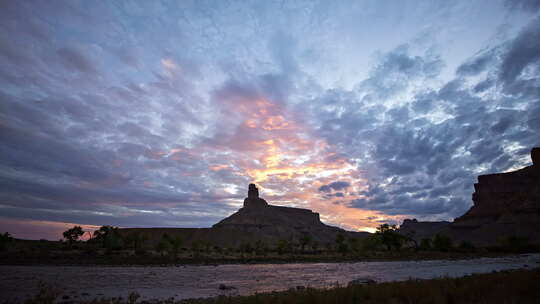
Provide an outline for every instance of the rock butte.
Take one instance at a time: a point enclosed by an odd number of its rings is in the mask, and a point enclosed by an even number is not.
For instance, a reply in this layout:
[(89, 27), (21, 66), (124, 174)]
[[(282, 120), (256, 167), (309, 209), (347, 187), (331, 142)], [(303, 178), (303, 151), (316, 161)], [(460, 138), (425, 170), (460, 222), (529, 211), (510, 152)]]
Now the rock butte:
[[(474, 184), (475, 191), (472, 196), (474, 204), (465, 214), (451, 222), (420, 222), (415, 219), (405, 219), (400, 228), (400, 232), (411, 236), (417, 240), (431, 237), (438, 232), (449, 236), (455, 241), (469, 241), (478, 246), (494, 245), (506, 238), (512, 236), (526, 237), (532, 242), (540, 242), (540, 148), (536, 147), (531, 150), (532, 165), (513, 172), (483, 175), (478, 177), (478, 183)], [(244, 201), (243, 208), (209, 228), (130, 228), (120, 229), (121, 233), (138, 232), (147, 236), (149, 243), (157, 243), (165, 233), (171, 236), (180, 236), (187, 245), (196, 240), (201, 240), (213, 245), (228, 247), (236, 247), (245, 242), (254, 242), (260, 239), (272, 247), (281, 239), (296, 241), (306, 233), (322, 246), (327, 243), (334, 243), (337, 234), (342, 233), (349, 237), (365, 237), (370, 234), (366, 232), (353, 232), (326, 225), (320, 221), (319, 214), (307, 209), (294, 208), (270, 205), (264, 199), (259, 197), (259, 192), (255, 184), (249, 184), (248, 196)]]
[(281, 239), (297, 242), (305, 234), (309, 234), (312, 240), (318, 242), (321, 247), (328, 243), (334, 243), (337, 235), (341, 233), (348, 237), (366, 237), (370, 233), (347, 231), (337, 227), (329, 226), (321, 222), (319, 214), (306, 209), (270, 205), (264, 199), (259, 197), (259, 191), (255, 184), (250, 184), (248, 188), (248, 196), (244, 201), (243, 207), (233, 214), (209, 228), (128, 228), (120, 229), (121, 233), (128, 233), (136, 231), (146, 235), (150, 242), (157, 243), (165, 232), (170, 236), (179, 236), (188, 244), (196, 240), (204, 241), (214, 245), (226, 247), (235, 247), (245, 242), (254, 242), (258, 240), (264, 241), (267, 245), (274, 246)]
[(478, 183), (473, 184), (475, 191), (472, 196), (474, 204), (465, 214), (457, 218), (452, 222), (419, 222), (415, 220), (405, 220), (400, 228), (401, 233), (413, 234), (415, 239), (429, 237), (440, 232), (448, 235), (456, 240), (469, 241), (477, 245), (493, 245), (510, 236), (526, 237), (532, 242), (540, 242), (540, 148), (536, 147), (531, 150), (531, 157), (533, 165), (512, 172), (482, 175), (478, 177)]

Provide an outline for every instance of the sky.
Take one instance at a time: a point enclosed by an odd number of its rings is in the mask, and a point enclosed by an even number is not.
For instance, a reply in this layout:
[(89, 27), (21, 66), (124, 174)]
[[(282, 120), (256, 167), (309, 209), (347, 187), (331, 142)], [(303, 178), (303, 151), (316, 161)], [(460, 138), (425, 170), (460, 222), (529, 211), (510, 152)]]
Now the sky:
[(257, 183), (261, 194), (270, 204), (310, 209), (321, 214), (322, 222), (350, 230), (371, 231), (382, 223), (398, 224), (407, 217), (422, 220), (452, 220), (472, 207), (471, 195), (477, 175), (514, 170), (531, 164), (529, 150), (540, 145), (540, 0), (418, 1), (0, 1), (0, 232), (7, 231), (18, 238), (58, 240), (65, 229), (80, 224), (88, 231), (104, 224), (122, 227), (208, 227), (241, 208), (249, 182)]

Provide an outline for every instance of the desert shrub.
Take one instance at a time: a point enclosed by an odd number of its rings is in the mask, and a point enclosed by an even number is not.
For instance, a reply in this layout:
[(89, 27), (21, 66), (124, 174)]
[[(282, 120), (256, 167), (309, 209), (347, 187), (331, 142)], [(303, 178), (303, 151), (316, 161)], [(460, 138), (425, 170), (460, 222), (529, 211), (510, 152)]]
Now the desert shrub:
[(446, 252), (450, 250), (452, 247), (452, 242), (451, 238), (443, 234), (437, 233), (434, 237), (432, 243), (434, 249), (440, 251)]
[(181, 248), (183, 244), (183, 241), (181, 237), (179, 236), (177, 236), (177, 237), (169, 239), (169, 243), (170, 243), (173, 254), (176, 256)]
[(304, 232), (300, 238), (300, 240), (299, 238), (302, 253), (306, 252), (305, 251), (305, 247), (311, 243), (312, 239), (311, 235), (309, 234), (310, 233)]
[(336, 246), (336, 250), (340, 253), (344, 255), (349, 251), (349, 247), (345, 241), (345, 237), (343, 233), (338, 233), (335, 240)]
[(38, 293), (31, 298), (28, 299), (23, 303), (28, 304), (52, 304), (56, 303), (58, 298), (61, 294), (62, 291), (60, 289), (44, 283), (40, 281), (39, 285), (39, 289)]
[(260, 239), (255, 242), (255, 246), (254, 249), (257, 255), (266, 255), (268, 249), (266, 243)]
[(529, 238), (515, 235), (513, 235), (506, 238), (502, 240), (503, 247), (505, 247), (508, 251), (519, 252), (526, 250), (530, 245), (529, 240)]
[(158, 243), (156, 246), (156, 251), (160, 253), (163, 256), (165, 252), (167, 252), (167, 254), (171, 247), (171, 245), (169, 239), (165, 237), (162, 237), (162, 238)]
[(362, 245), (361, 241), (357, 238), (352, 237), (348, 239), (348, 245), (351, 251), (357, 253), (361, 252), (362, 246), (360, 245)]
[(191, 244), (191, 250), (194, 254), (195, 257), (199, 257), (201, 254), (204, 248), (204, 243), (200, 240), (193, 240)]
[(135, 304), (138, 299), (140, 298), (140, 294), (139, 294), (136, 292), (130, 292), (128, 296), (128, 300), (127, 303), (130, 304)]
[(471, 242), (467, 241), (461, 241), (459, 245), (459, 249), (463, 251), (470, 252), (475, 251), (476, 248)]
[(251, 253), (255, 250), (250, 242), (242, 242), (239, 247), (240, 252), (243, 253)]
[(407, 238), (399, 233), (397, 231), (397, 226), (395, 225), (381, 224), (377, 229), (375, 234), (380, 238), (380, 242), (385, 246), (387, 250), (399, 250), (403, 245)]
[(283, 239), (279, 239), (276, 246), (276, 249), (279, 255), (281, 255), (285, 253), (289, 253), (292, 252), (292, 245), (290, 241)]
[(431, 250), (432, 248), (432, 240), (428, 238), (423, 238), (420, 242), (419, 249), (422, 250)]
[(369, 251), (374, 251), (379, 249), (382, 245), (381, 239), (379, 235), (373, 234), (372, 234), (362, 240), (362, 246), (364, 250)]
[(134, 232), (127, 234), (124, 239), (124, 242), (126, 246), (131, 248), (135, 250), (138, 250), (142, 245), (142, 243), (144, 240), (143, 236), (139, 233), (137, 232)]
[(84, 233), (81, 226), (74, 226), (74, 227), (67, 230), (63, 232), (63, 236), (65, 240), (67, 240), (69, 244), (72, 244), (78, 241), (78, 240)]
[(343, 242), (344, 243), (339, 243), (337, 246), (337, 250), (340, 254), (345, 255), (349, 252), (349, 247), (347, 243)]
[(124, 248), (124, 241), (118, 231), (118, 227), (108, 226), (103, 226), (96, 230), (93, 234), (93, 239), (89, 242), (99, 242), (103, 248), (110, 250), (116, 250)]
[(5, 234), (0, 234), (0, 251), (3, 251), (9, 248), (10, 244), (14, 243), (13, 242), (13, 239), (9, 233), (7, 232), (3, 233)]

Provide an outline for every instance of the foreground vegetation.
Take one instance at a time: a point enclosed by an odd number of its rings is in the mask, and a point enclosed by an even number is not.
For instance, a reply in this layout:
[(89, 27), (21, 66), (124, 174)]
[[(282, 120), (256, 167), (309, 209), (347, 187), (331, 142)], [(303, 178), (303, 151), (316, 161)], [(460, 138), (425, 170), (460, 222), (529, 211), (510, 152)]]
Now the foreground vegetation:
[[(308, 303), (319, 304), (338, 303), (342, 304), (355, 303), (494, 303), (537, 303), (540, 298), (540, 269), (528, 270), (506, 271), (486, 274), (477, 274), (460, 278), (444, 278), (428, 280), (413, 280), (365, 285), (355, 285), (325, 289), (296, 289), (283, 292), (276, 292), (260, 294), (249, 296), (221, 296), (216, 298), (181, 300), (177, 301), (173, 299), (150, 301), (138, 301), (139, 297), (138, 293), (131, 293), (127, 299), (118, 298), (112, 299), (95, 299), (91, 301), (69, 302), (83, 304), (90, 303), (97, 304), (112, 303), (121, 304), (125, 303), (200, 304), (265, 304), (275, 303), (284, 304), (293, 303), (297, 304)], [(53, 289), (44, 287), (37, 295), (24, 302), (28, 304), (41, 303), (55, 303), (61, 294)]]
[(349, 238), (339, 233), (333, 243), (319, 244), (307, 233), (298, 238), (280, 239), (272, 245), (259, 240), (253, 243), (245, 242), (235, 247), (221, 247), (199, 240), (188, 243), (179, 238), (163, 233), (160, 239), (151, 239), (143, 234), (138, 233), (120, 234), (118, 227), (104, 226), (97, 230), (86, 240), (80, 239), (85, 233), (79, 225), (63, 232), (64, 239), (59, 241), (40, 240), (36, 241), (14, 239), (8, 233), (0, 234), (0, 264), (23, 265), (51, 264), (58, 265), (144, 265), (254, 263), (328, 262), (446, 259), (464, 259), (480, 257), (490, 257), (516, 253), (540, 252), (540, 246), (527, 243), (527, 239), (516, 237), (504, 238), (499, 245), (487, 248), (478, 248), (467, 242), (454, 243), (448, 236), (438, 234), (429, 239), (422, 239), (419, 243), (411, 237), (399, 234), (395, 226), (381, 225), (376, 233), (364, 238)]

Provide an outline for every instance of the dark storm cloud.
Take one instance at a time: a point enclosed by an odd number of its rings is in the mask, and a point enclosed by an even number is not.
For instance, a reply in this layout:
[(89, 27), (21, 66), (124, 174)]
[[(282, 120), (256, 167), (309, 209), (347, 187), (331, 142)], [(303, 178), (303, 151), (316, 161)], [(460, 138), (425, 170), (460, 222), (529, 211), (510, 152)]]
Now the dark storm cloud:
[[(523, 80), (519, 81), (518, 77), (529, 67), (535, 68), (528, 73), (533, 73), (532, 77), (537, 76), (533, 74), (538, 72), (538, 66), (540, 58), (540, 17), (537, 17), (521, 32), (519, 36), (512, 41), (507, 52), (503, 56), (499, 74), (499, 79), (508, 89), (513, 89), (512, 93), (516, 94), (523, 90), (532, 89), (538, 93), (538, 89), (535, 85), (533, 88), (527, 88), (529, 81)], [(529, 78), (529, 75), (525, 75), (525, 78)]]
[[(535, 19), (514, 39), (485, 51), (467, 61), (457, 68), (456, 77), (438, 90), (420, 90), (398, 107), (376, 107), (376, 103), (346, 92), (334, 92), (315, 101), (310, 109), (315, 118), (315, 123), (321, 135), (327, 137), (328, 141), (340, 146), (347, 155), (358, 160), (358, 164), (365, 172), (368, 190), (360, 193), (361, 197), (350, 202), (351, 207), (381, 211), (387, 214), (408, 214), (427, 219), (449, 219), (460, 215), (471, 205), (470, 194), (477, 175), (507, 170), (528, 154), (530, 147), (540, 144), (538, 137), (531, 132), (538, 128), (540, 94), (538, 83), (539, 54), (537, 37), (540, 32), (539, 20)], [(388, 72), (402, 74), (403, 79), (426, 79), (438, 73), (441, 61), (409, 55), (407, 50), (394, 50), (386, 55), (378, 67), (393, 66)], [(378, 96), (379, 104), (385, 104), (389, 96), (387, 89), (391, 88), (392, 95), (407, 91), (407, 81), (397, 84), (384, 80), (375, 69), (367, 87), (363, 82), (359, 90), (364, 96)], [(503, 85), (508, 95), (498, 94), (490, 99), (476, 95), (488, 89), (497, 89), (497, 85)], [(471, 88), (468, 77), (481, 75), (486, 70), (485, 79), (480, 78)], [(328, 98), (332, 98), (339, 107), (324, 108)], [(443, 115), (437, 123), (432, 122), (434, 115)], [(509, 144), (524, 148), (509, 150)]]
[(534, 12), (540, 9), (540, 0), (506, 0), (505, 3), (506, 6), (513, 9), (520, 9), (525, 11)]
[[(25, 1), (2, 1), (0, 11), (0, 207), (3, 216), (15, 219), (129, 226), (208, 226), (234, 210), (245, 195), (243, 187), (258, 173), (258, 178), (267, 178), (263, 187), (287, 194), (281, 201), (288, 205), (299, 189), (312, 192), (310, 199), (298, 194), (293, 204), (319, 208), (311, 199), (339, 200), (339, 208), (323, 210), (331, 217), (345, 206), (381, 211), (383, 215), (413, 215), (433, 219), (447, 219), (462, 213), (470, 204), (470, 194), (476, 174), (504, 171), (523, 160), (528, 148), (539, 143), (540, 115), (538, 76), (538, 19), (534, 20), (515, 38), (486, 47), (468, 34), (475, 28), (475, 35), (488, 37), (504, 17), (499, 2), (477, 23), (470, 15), (456, 16), (453, 3), (414, 6), (414, 10), (402, 10), (400, 4), (362, 2), (355, 6), (324, 2), (261, 2), (253, 6), (241, 2), (191, 3), (175, 1), (112, 3)], [(507, 7), (532, 11), (538, 7), (535, 1), (506, 2)], [(338, 164), (344, 164), (344, 171), (323, 178)], [(453, 80), (445, 67), (458, 66)], [(505, 10), (506, 14), (533, 15)], [(477, 54), (463, 61), (464, 53)], [(461, 21), (466, 30), (455, 30)], [(344, 209), (358, 215), (365, 211)], [(473, 12), (486, 6), (475, 4)], [(442, 45), (425, 45), (435, 40)]]
[(318, 188), (318, 191), (323, 192), (330, 192), (333, 190), (338, 191), (343, 190), (349, 187), (350, 187), (350, 183), (343, 181), (337, 181), (326, 185), (324, 185)]
[(370, 74), (369, 78), (361, 82), (356, 89), (361, 90), (368, 90), (373, 95), (368, 95), (368, 98), (387, 98), (405, 89), (411, 82), (437, 76), (443, 66), (443, 62), (439, 57), (432, 54), (427, 54), (424, 57), (411, 55), (409, 50), (410, 46), (405, 44), (398, 47), (388, 53), (381, 59), (379, 64), (374, 67)]
[(92, 62), (82, 50), (76, 48), (70, 47), (65, 47), (67, 48), (62, 48), (57, 51), (57, 53), (60, 57), (61, 61), (65, 64), (67, 68), (72, 69), (78, 70), (82, 72), (91, 73), (96, 73), (95, 63)]
[[(197, 132), (187, 133), (186, 129), (195, 130), (204, 126), (195, 112), (201, 110), (201, 99), (193, 91), (193, 81), (200, 77), (195, 63), (158, 55), (153, 60), (159, 64), (148, 69), (152, 73), (138, 73), (135, 78), (118, 79), (126, 67), (116, 64), (117, 53), (102, 52), (108, 45), (93, 43), (104, 32), (87, 30), (87, 25), (96, 23), (96, 31), (101, 25), (99, 11), (86, 11), (80, 19), (68, 21), (81, 13), (77, 8), (60, 4), (53, 13), (49, 7), (38, 8), (41, 4), (31, 7), (21, 3), (8, 6), (10, 13), (0, 10), (5, 17), (0, 24), (0, 78), (6, 80), (0, 92), (0, 197), (2, 214), (15, 218), (95, 224), (112, 224), (128, 226), (165, 224), (169, 226), (207, 226), (232, 210), (225, 202), (240, 199), (242, 194), (235, 195), (214, 189), (213, 183), (200, 173), (208, 170), (208, 163), (198, 155), (187, 151), (183, 144), (191, 141)], [(127, 47), (122, 62), (138, 67), (143, 66), (134, 57), (138, 52)], [(236, 173), (222, 174), (221, 181), (241, 184)], [(66, 39), (78, 32), (87, 32), (83, 39)], [(51, 16), (55, 16), (64, 22), (41, 23)], [(50, 31), (54, 31), (56, 42), (51, 44)], [(29, 17), (45, 13), (43, 19)]]
[(495, 59), (495, 53), (493, 49), (492, 51), (484, 53), (474, 57), (458, 67), (456, 73), (459, 75), (468, 76), (472, 76), (477, 75), (482, 72), (489, 68), (489, 65), (493, 63)]

